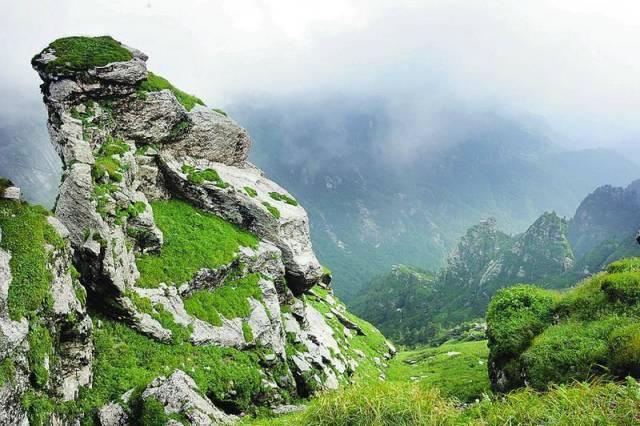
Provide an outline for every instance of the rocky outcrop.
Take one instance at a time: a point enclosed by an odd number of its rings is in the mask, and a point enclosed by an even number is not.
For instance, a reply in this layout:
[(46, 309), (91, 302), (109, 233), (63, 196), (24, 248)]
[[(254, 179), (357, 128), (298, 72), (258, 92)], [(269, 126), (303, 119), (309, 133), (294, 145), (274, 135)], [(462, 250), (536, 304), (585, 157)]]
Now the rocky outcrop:
[[(361, 364), (382, 377), (384, 369), (352, 344), (387, 359), (394, 353), (377, 331), (348, 314), (345, 307), (332, 296), (329, 277), (319, 263), (310, 244), (308, 215), (293, 197), (246, 160), (252, 142), (246, 131), (223, 113), (205, 107), (201, 101), (146, 70), (146, 56), (107, 37), (74, 37), (57, 41), (34, 58), (32, 64), (43, 80), (42, 91), (47, 109), (50, 138), (65, 167), (52, 225), (74, 248), (52, 267), (59, 272), (73, 258), (92, 310), (99, 318), (95, 331), (98, 340), (95, 387), (104, 386), (105, 375), (146, 366), (147, 359), (135, 359), (128, 348), (144, 346), (157, 378), (138, 383), (139, 376), (122, 378), (129, 385), (93, 409), (102, 425), (130, 425), (149, 408), (157, 415), (201, 425), (232, 421), (235, 415), (260, 404), (274, 408), (288, 405), (294, 396), (307, 396), (348, 383)], [(76, 398), (78, 387), (91, 384), (91, 320), (70, 291), (74, 285), (61, 272), (51, 285), (54, 290), (52, 316), (74, 311), (74, 329), (61, 343), (59, 370), (50, 380), (63, 401)], [(225, 230), (193, 223), (189, 232), (222, 234), (197, 248), (208, 259), (188, 273), (161, 274), (178, 262), (189, 263), (186, 241), (157, 217), (156, 206), (185, 206), (196, 218), (214, 215), (229, 228)], [(141, 259), (155, 259), (170, 249), (181, 259), (165, 258), (157, 271), (164, 279), (150, 282)], [(92, 46), (105, 54), (98, 58), (75, 56), (66, 58), (67, 51)], [(15, 346), (25, 339), (25, 324), (7, 321)], [(106, 340), (124, 352), (103, 361)], [(74, 412), (65, 414), (72, 422), (88, 413)], [(119, 58), (114, 62), (88, 63), (104, 57)], [(235, 238), (252, 243), (226, 241)], [(86, 399), (77, 404), (86, 409)]]
[(160, 377), (156, 379), (146, 388), (142, 394), (142, 400), (154, 399), (162, 404), (166, 414), (178, 414), (186, 417), (191, 424), (201, 426), (205, 426), (216, 424), (231, 423), (234, 418), (226, 414), (212, 404), (207, 398), (203, 397), (192, 378), (182, 371), (178, 370), (168, 377)]

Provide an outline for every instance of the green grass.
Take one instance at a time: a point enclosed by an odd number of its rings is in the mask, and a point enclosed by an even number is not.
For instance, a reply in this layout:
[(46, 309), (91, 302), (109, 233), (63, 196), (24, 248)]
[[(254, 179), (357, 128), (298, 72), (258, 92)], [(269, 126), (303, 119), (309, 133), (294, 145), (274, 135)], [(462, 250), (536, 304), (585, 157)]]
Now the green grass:
[(268, 202), (262, 202), (263, 206), (268, 210), (271, 215), (277, 219), (278, 219), (281, 217), (281, 213), (280, 212), (277, 208), (273, 206)]
[(191, 183), (198, 185), (202, 184), (206, 181), (210, 182), (214, 182), (216, 186), (222, 188), (226, 188), (230, 186), (228, 183), (223, 181), (216, 170), (208, 168), (203, 170), (196, 170), (194, 167), (184, 164), (181, 169), (183, 173), (187, 174), (187, 180)]
[(144, 92), (154, 92), (167, 89), (172, 92), (180, 103), (184, 106), (187, 111), (189, 111), (196, 105), (205, 105), (203, 101), (197, 97), (189, 94), (175, 87), (166, 79), (151, 72), (148, 72), (148, 78), (140, 85), (139, 93), (144, 94)]
[(258, 193), (254, 188), (247, 186), (245, 186), (244, 189), (247, 194), (252, 198), (255, 198), (258, 194)]
[(242, 323), (242, 327), (243, 335), (245, 342), (250, 343), (253, 339), (254, 338), (252, 330), (248, 322), (244, 321)]
[[(488, 350), (486, 341), (446, 344), (433, 348), (424, 348), (400, 353), (390, 361), (387, 373), (388, 380), (396, 382), (407, 382), (412, 381), (412, 376), (422, 386), (430, 388), (438, 388), (444, 396), (454, 397), (463, 402), (471, 402), (476, 399), (481, 399), (484, 393), (490, 393), (490, 385), (487, 370), (487, 364)], [(447, 353), (459, 353), (451, 356)]]
[[(109, 63), (116, 62), (127, 61), (132, 59), (132, 55), (130, 51), (123, 47), (120, 43), (109, 36), (91, 37), (74, 36), (57, 39), (42, 51), (50, 48), (54, 50), (56, 59), (46, 64), (43, 70), (48, 73), (67, 74), (78, 72), (83, 72), (95, 67), (103, 66)], [(36, 64), (33, 60), (31, 64)]]
[(97, 181), (101, 179), (106, 175), (112, 180), (116, 182), (121, 182), (123, 179), (123, 170), (122, 165), (118, 159), (111, 156), (102, 156), (96, 158), (94, 164), (92, 168), (92, 175), (93, 179)]
[(172, 200), (152, 203), (155, 222), (164, 234), (164, 243), (160, 254), (146, 254), (138, 257), (137, 265), (141, 275), (137, 285), (144, 287), (156, 287), (160, 282), (180, 284), (190, 280), (201, 268), (214, 268), (228, 263), (234, 259), (240, 246), (257, 247), (258, 238), (212, 214), (204, 212), (182, 201)]
[(177, 369), (183, 370), (193, 378), (201, 391), (216, 401), (235, 407), (240, 410), (252, 410), (253, 402), (258, 400), (264, 392), (261, 382), (259, 355), (253, 352), (213, 346), (194, 346), (186, 342), (178, 344), (163, 344), (138, 333), (123, 323), (92, 313), (92, 317), (100, 320), (101, 325), (94, 328), (95, 357), (93, 366), (94, 376), (92, 389), (83, 388), (78, 401), (63, 408), (64, 410), (91, 413), (109, 401), (118, 400), (123, 393), (134, 387), (138, 393), (156, 377), (170, 375)]
[(640, 388), (634, 379), (628, 379), (626, 385), (610, 383), (577, 383), (572, 385), (554, 386), (548, 392), (540, 393), (528, 388), (496, 399), (484, 398), (480, 403), (458, 408), (453, 401), (444, 397), (435, 389), (425, 388), (419, 384), (396, 383), (392, 382), (353, 386), (325, 394), (312, 401), (306, 411), (278, 417), (246, 418), (242, 424), (284, 426), (310, 425), (325, 426), (375, 426), (470, 425), (478, 426), (509, 425), (634, 425), (639, 423)]
[(197, 291), (184, 300), (185, 308), (189, 314), (194, 316), (215, 326), (222, 326), (221, 315), (228, 319), (239, 318), (247, 318), (251, 313), (251, 308), (249, 302), (249, 298), (253, 298), (259, 301), (262, 301), (262, 292), (258, 284), (260, 278), (259, 274), (255, 273), (240, 279), (230, 281), (212, 291), (204, 290)]
[[(4, 200), (0, 200), (0, 227), (2, 231), (2, 238), (0, 246), (11, 253), (10, 267), (13, 278), (9, 287), (8, 296), (8, 306), (10, 318), (17, 321), (24, 316), (32, 314), (42, 307), (44, 302), (48, 295), (52, 279), (52, 274), (47, 268), (48, 255), (45, 249), (46, 240), (45, 233), (48, 239), (57, 234), (50, 229), (46, 218), (50, 212), (39, 206), (32, 206), (25, 203)], [(55, 246), (61, 244), (57, 238), (52, 242)]]
[(275, 192), (269, 192), (270, 197), (275, 200), (277, 201), (281, 201), (293, 206), (297, 206), (298, 202), (294, 199), (290, 197), (285, 194), (283, 194)]

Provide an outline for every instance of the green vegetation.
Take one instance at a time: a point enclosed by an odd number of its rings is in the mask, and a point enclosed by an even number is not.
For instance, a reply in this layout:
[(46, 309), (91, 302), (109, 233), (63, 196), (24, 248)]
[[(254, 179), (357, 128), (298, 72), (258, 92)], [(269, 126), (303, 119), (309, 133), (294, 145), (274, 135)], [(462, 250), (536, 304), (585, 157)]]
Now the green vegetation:
[(153, 397), (150, 397), (143, 402), (140, 418), (140, 424), (144, 426), (161, 425), (165, 425), (168, 419), (168, 417), (164, 410), (164, 405), (159, 402), (158, 400)]
[(119, 138), (114, 138), (109, 136), (100, 148), (99, 155), (104, 156), (109, 156), (123, 154), (130, 151), (130, 147), (123, 139)]
[(281, 201), (293, 206), (297, 206), (298, 202), (294, 199), (285, 194), (283, 194), (275, 192), (269, 192), (270, 197), (275, 200), (277, 201)]
[(242, 325), (243, 336), (245, 340), (245, 342), (249, 343), (254, 340), (252, 339), (254, 338), (252, 330), (248, 322), (244, 321), (243, 320)]
[(1, 386), (8, 382), (13, 384), (15, 377), (16, 371), (13, 358), (10, 356), (6, 356), (0, 363), (0, 386)]
[(46, 364), (52, 364), (53, 346), (49, 330), (36, 322), (30, 324), (30, 329), (27, 338), (29, 345), (29, 351), (27, 356), (31, 373), (31, 381), (36, 388), (44, 388), (48, 382), (49, 376), (49, 371)]
[(530, 285), (521, 285), (500, 290), (493, 298), (488, 308), (487, 317), (489, 345), (494, 357), (510, 356), (518, 353), (527, 347), (534, 336), (540, 333), (552, 321), (552, 311), (555, 301), (553, 293)]
[(226, 117), (227, 115), (227, 113), (221, 109), (217, 108), (212, 108), (213, 111)]
[(199, 185), (205, 182), (205, 181), (214, 182), (216, 186), (223, 189), (229, 187), (230, 185), (222, 180), (216, 170), (208, 168), (203, 170), (196, 170), (194, 167), (184, 164), (181, 169), (183, 173), (187, 174), (187, 180), (194, 184)]
[(260, 278), (259, 274), (254, 273), (240, 279), (232, 280), (217, 288), (210, 291), (206, 290), (201, 290), (194, 293), (184, 300), (185, 309), (190, 314), (197, 318), (210, 323), (215, 326), (222, 326), (221, 315), (228, 319), (248, 317), (251, 312), (251, 308), (249, 304), (249, 298), (253, 298), (258, 301), (262, 301), (262, 293), (258, 283)]
[(123, 179), (123, 167), (121, 163), (118, 159), (111, 156), (102, 156), (96, 158), (94, 164), (92, 168), (92, 175), (93, 179), (97, 181), (101, 179), (106, 175), (112, 180), (116, 182), (121, 182)]
[(305, 411), (276, 418), (246, 419), (245, 424), (278, 426), (282, 425), (361, 426), (378, 425), (382, 426), (461, 425), (576, 425), (632, 425), (638, 422), (637, 408), (640, 403), (640, 387), (635, 380), (628, 378), (626, 385), (606, 383), (564, 385), (552, 387), (547, 393), (541, 393), (527, 389), (494, 399), (486, 396), (477, 404), (459, 408), (455, 402), (442, 396), (437, 389), (423, 387), (419, 384), (396, 383), (392, 382), (353, 386), (325, 394), (313, 400)]
[[(132, 59), (132, 53), (124, 47), (110, 36), (90, 37), (75, 36), (71, 37), (61, 38), (51, 43), (43, 52), (49, 49), (54, 51), (56, 59), (48, 63), (44, 67), (44, 71), (48, 73), (65, 74), (63, 75), (79, 72), (83, 72), (95, 67), (103, 66), (109, 63), (127, 61)], [(34, 57), (32, 64), (36, 65)]]
[(591, 277), (567, 292), (559, 294), (529, 286), (518, 286), (500, 291), (491, 301), (487, 317), (490, 359), (501, 371), (503, 386), (506, 381), (506, 389), (523, 386), (523, 378), (536, 389), (544, 390), (553, 385), (587, 380), (595, 376), (611, 376), (620, 378), (640, 372), (640, 357), (634, 355), (638, 349), (638, 329), (634, 326), (640, 318), (640, 275), (638, 259), (627, 259), (612, 264), (608, 272)]
[(160, 255), (146, 254), (138, 257), (137, 264), (140, 274), (138, 285), (144, 287), (156, 287), (160, 282), (180, 284), (190, 280), (199, 269), (206, 268), (214, 268), (231, 262), (241, 246), (257, 248), (258, 238), (212, 214), (204, 212), (182, 201), (172, 200), (152, 203), (155, 222), (164, 234), (164, 242)]
[(434, 348), (424, 348), (400, 353), (389, 362), (389, 367), (386, 372), (388, 380), (394, 382), (405, 382), (416, 381), (424, 388), (437, 388), (446, 396), (455, 398), (463, 402), (472, 402), (476, 399), (481, 399), (483, 395), (490, 393), (490, 385), (487, 370), (487, 364), (488, 350), (486, 341), (469, 342), (445, 344)]
[(277, 219), (278, 219), (281, 217), (281, 213), (280, 212), (277, 208), (273, 206), (268, 202), (267, 203), (266, 201), (262, 203), (264, 207), (268, 210), (271, 215)]
[(32, 314), (42, 307), (45, 300), (49, 294), (52, 277), (51, 272), (47, 269), (48, 255), (45, 249), (46, 238), (58, 237), (51, 241), (52, 245), (59, 245), (58, 235), (50, 228), (47, 219), (49, 212), (40, 206), (33, 206), (26, 203), (4, 200), (0, 200), (0, 227), (2, 231), (2, 238), (0, 246), (12, 254), (10, 265), (13, 278), (8, 291), (8, 305), (10, 318), (17, 321), (22, 317)]
[(205, 105), (203, 101), (197, 97), (189, 94), (175, 87), (166, 79), (151, 72), (148, 72), (148, 78), (141, 85), (137, 94), (141, 97), (144, 97), (146, 92), (155, 92), (167, 89), (172, 92), (180, 103), (184, 106), (187, 111), (189, 111), (196, 105)]
[(217, 402), (241, 411), (252, 411), (253, 403), (259, 400), (267, 391), (262, 387), (259, 360), (259, 355), (253, 352), (213, 346), (194, 346), (186, 342), (170, 344), (163, 344), (136, 332), (125, 324), (92, 313), (93, 317), (100, 320), (101, 325), (94, 328), (95, 355), (93, 388), (83, 388), (78, 401), (65, 409), (70, 411), (91, 413), (109, 401), (118, 400), (123, 393), (133, 388), (137, 389), (136, 395), (156, 377), (170, 375), (177, 369), (183, 370), (193, 378), (201, 391)]
[(252, 198), (256, 197), (258, 194), (258, 193), (254, 188), (247, 186), (245, 186), (244, 189), (247, 194)]

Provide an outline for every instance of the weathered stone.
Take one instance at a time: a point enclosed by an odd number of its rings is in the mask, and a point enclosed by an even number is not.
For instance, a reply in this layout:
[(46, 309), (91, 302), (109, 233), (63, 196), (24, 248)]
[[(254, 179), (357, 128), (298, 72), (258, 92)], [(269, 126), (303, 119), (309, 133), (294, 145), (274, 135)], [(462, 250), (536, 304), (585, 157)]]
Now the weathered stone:
[(240, 167), (244, 167), (247, 156), (252, 142), (247, 132), (234, 121), (227, 117), (204, 106), (196, 105), (188, 114), (191, 125), (187, 132), (178, 141), (163, 147), (163, 151), (178, 159), (202, 159), (213, 162)]
[(235, 417), (226, 414), (215, 406), (207, 399), (202, 396), (193, 379), (181, 370), (177, 370), (170, 376), (157, 378), (146, 388), (142, 394), (142, 399), (154, 398), (162, 404), (167, 414), (172, 414), (177, 413), (185, 416), (194, 425), (202, 426), (223, 423), (229, 423), (233, 421)]
[(101, 426), (125, 426), (129, 424), (129, 417), (125, 411), (120, 404), (112, 402), (108, 404), (101, 409), (98, 414), (99, 421)]

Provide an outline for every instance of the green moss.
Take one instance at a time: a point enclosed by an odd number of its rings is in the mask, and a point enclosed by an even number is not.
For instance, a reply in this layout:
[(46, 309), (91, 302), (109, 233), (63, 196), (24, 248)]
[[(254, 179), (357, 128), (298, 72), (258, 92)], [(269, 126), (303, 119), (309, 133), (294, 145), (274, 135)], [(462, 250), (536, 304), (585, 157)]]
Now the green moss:
[(45, 249), (45, 232), (51, 239), (52, 237), (47, 220), (48, 211), (40, 207), (7, 200), (0, 200), (0, 227), (2, 231), (2, 238), (0, 246), (11, 253), (10, 267), (13, 278), (9, 287), (8, 296), (8, 304), (10, 319), (17, 320), (24, 316), (35, 312), (42, 307), (44, 301), (49, 292), (52, 276), (47, 267), (48, 255)]
[(160, 282), (181, 284), (191, 279), (197, 271), (203, 268), (216, 268), (233, 260), (241, 246), (257, 248), (258, 238), (212, 214), (204, 212), (184, 202), (172, 200), (152, 203), (155, 222), (164, 234), (164, 243), (159, 255), (146, 254), (138, 257), (137, 264), (141, 275), (137, 285), (144, 287), (156, 287)]
[(280, 212), (277, 208), (273, 206), (268, 202), (262, 202), (263, 205), (272, 215), (274, 217), (278, 220), (281, 216)]
[(29, 351), (27, 356), (31, 373), (31, 381), (36, 388), (42, 388), (46, 386), (49, 378), (49, 371), (46, 366), (47, 362), (52, 365), (53, 347), (51, 338), (48, 329), (36, 322), (30, 324), (30, 329), (27, 338), (29, 345)]
[(186, 165), (182, 165), (182, 172), (187, 174), (187, 180), (192, 183), (198, 185), (202, 184), (206, 181), (210, 182), (214, 182), (216, 186), (222, 188), (226, 188), (230, 186), (230, 185), (222, 180), (219, 175), (215, 170), (209, 168), (202, 170), (197, 170), (192, 166)]
[[(132, 53), (124, 47), (110, 36), (90, 37), (81, 37), (76, 36), (72, 37), (61, 38), (51, 43), (43, 52), (49, 49), (53, 49), (56, 59), (43, 66), (46, 73), (68, 74), (78, 72), (83, 72), (95, 67), (103, 66), (109, 63), (116, 62), (127, 61), (132, 59)], [(37, 64), (33, 60), (32, 64)]]
[(297, 206), (298, 202), (294, 199), (285, 194), (283, 194), (275, 192), (269, 192), (270, 197), (275, 200), (284, 202), (293, 206)]
[(251, 313), (251, 307), (249, 303), (249, 297), (262, 302), (262, 292), (258, 284), (260, 278), (259, 274), (254, 273), (240, 279), (230, 281), (212, 291), (204, 290), (197, 291), (184, 300), (185, 309), (190, 314), (213, 325), (218, 326), (223, 325), (220, 316), (221, 315), (228, 319), (248, 317)]
[(553, 310), (558, 296), (548, 291), (529, 285), (519, 285), (498, 291), (489, 304), (487, 315), (487, 334), (489, 341), (488, 345), (494, 358), (508, 357), (516, 355), (523, 351), (533, 339), (537, 335), (551, 323)]
[(249, 343), (253, 341), (254, 338), (252, 330), (248, 322), (244, 321), (243, 320), (242, 325), (243, 336), (245, 340), (245, 342)]
[(213, 111), (226, 117), (227, 116), (228, 116), (226, 112), (221, 109), (217, 108), (212, 108)]
[(126, 291), (125, 296), (129, 297), (138, 311), (149, 315), (160, 323), (162, 327), (171, 331), (172, 335), (172, 341), (176, 344), (180, 344), (189, 340), (192, 331), (190, 327), (185, 327), (176, 323), (172, 314), (164, 308), (163, 304), (155, 304), (154, 306), (149, 298), (141, 296), (136, 293), (131, 291)]
[(171, 91), (188, 112), (196, 105), (205, 105), (203, 101), (197, 97), (186, 93), (172, 85), (168, 80), (151, 72), (148, 72), (148, 78), (140, 86), (139, 92), (153, 92), (167, 89)]
[(634, 323), (612, 331), (608, 338), (608, 344), (609, 348), (608, 359), (611, 370), (620, 377), (631, 375), (635, 377), (640, 377), (640, 324)]
[(247, 186), (245, 186), (244, 189), (247, 194), (252, 198), (255, 198), (258, 194), (258, 193), (254, 188)]
[(45, 242), (53, 246), (57, 250), (62, 250), (66, 247), (66, 243), (64, 239), (60, 236), (54, 227), (48, 223), (46, 223), (43, 230), (43, 234)]

